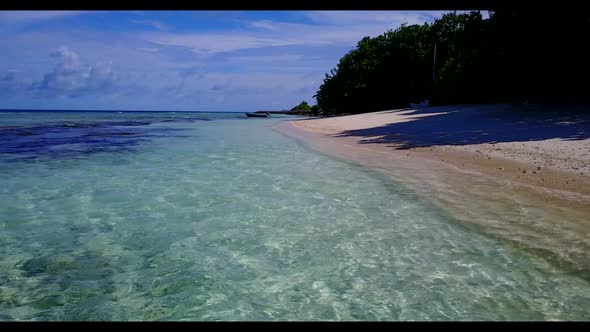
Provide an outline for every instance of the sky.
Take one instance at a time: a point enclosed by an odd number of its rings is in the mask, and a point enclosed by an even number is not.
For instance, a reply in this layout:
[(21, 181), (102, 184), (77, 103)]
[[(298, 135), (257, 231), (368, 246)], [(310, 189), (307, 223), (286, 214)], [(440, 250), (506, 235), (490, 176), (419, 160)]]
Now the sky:
[(0, 43), (2, 47), (0, 58), (0, 109), (125, 110), (214, 111), (243, 111), (289, 109), (303, 100), (315, 104), (314, 96), (324, 77), (343, 55), (355, 47), (356, 43), (365, 36), (374, 37), (403, 23), (420, 24), (433, 21), (445, 12), (419, 11), (410, 12), (396, 11), (96, 11), (0, 11)]

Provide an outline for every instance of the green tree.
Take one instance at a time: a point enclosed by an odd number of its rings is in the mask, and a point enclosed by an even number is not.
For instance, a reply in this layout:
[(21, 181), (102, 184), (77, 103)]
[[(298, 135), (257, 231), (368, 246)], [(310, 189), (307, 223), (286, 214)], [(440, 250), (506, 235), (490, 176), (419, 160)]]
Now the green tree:
[(311, 109), (311, 105), (310, 107), (306, 101), (302, 101), (301, 103), (291, 109), (291, 111), (310, 111)]
[[(533, 102), (584, 102), (587, 96), (586, 81), (590, 72), (590, 53), (587, 38), (590, 33), (590, 16), (587, 11), (563, 12), (500, 10), (491, 13), (489, 18), (484, 20), (479, 12), (474, 11), (466, 14), (447, 13), (431, 24), (415, 25), (403, 25), (394, 31), (390, 30), (374, 38), (366, 37), (359, 41), (355, 48), (343, 56), (335, 67), (325, 77), (314, 97), (322, 114), (354, 113), (405, 107), (410, 103), (428, 99), (435, 105), (462, 103), (515, 102), (527, 99)], [(436, 45), (436, 60), (433, 54)]]

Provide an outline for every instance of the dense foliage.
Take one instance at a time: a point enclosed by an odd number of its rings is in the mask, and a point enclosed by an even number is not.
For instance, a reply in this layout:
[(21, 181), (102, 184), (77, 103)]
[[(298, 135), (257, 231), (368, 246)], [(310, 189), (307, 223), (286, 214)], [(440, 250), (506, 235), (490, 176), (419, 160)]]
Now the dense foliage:
[(310, 111), (311, 109), (311, 105), (310, 107), (306, 101), (302, 101), (301, 103), (291, 109), (291, 111)]
[(431, 24), (417, 25), (404, 25), (374, 38), (366, 37), (359, 41), (357, 46), (343, 57), (325, 78), (316, 95), (318, 113), (329, 114), (356, 113), (406, 107), (410, 104), (430, 99), (431, 105), (470, 103), (511, 102), (517, 104), (525, 100), (538, 103), (561, 102), (581, 102), (585, 99), (589, 67), (588, 36), (590, 36), (590, 16), (584, 11), (563, 13), (557, 12), (538, 12), (498, 11), (490, 13), (490, 17), (484, 20), (479, 12), (464, 14), (449, 13)]

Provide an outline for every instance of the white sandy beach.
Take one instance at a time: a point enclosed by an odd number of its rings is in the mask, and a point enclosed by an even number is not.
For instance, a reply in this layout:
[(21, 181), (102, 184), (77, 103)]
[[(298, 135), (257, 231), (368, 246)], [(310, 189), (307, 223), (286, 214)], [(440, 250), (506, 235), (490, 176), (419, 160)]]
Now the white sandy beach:
[(402, 153), (439, 160), (464, 169), (471, 169), (497, 176), (514, 178), (515, 181), (590, 195), (590, 186), (586, 186), (590, 178), (590, 115), (568, 115), (558, 109), (547, 109), (541, 110), (530, 107), (516, 108), (504, 105), (466, 105), (397, 110), (291, 122), (298, 128), (332, 137), (349, 137), (361, 145), (384, 145), (393, 153)]
[(583, 266), (590, 247), (590, 114), (552, 109), (537, 109), (533, 106), (517, 108), (507, 105), (462, 105), (386, 111), (336, 117), (285, 121), (278, 125), (277, 130), (300, 139), (321, 152), (375, 169), (408, 186), (460, 220), (483, 227), (489, 233), (520, 242), (526, 242), (528, 247), (546, 250)]

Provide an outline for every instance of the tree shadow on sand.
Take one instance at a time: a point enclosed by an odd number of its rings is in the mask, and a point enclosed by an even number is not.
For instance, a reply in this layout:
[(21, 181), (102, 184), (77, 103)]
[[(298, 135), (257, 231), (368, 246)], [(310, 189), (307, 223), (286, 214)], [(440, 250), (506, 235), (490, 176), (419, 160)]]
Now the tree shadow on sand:
[(404, 117), (401, 121), (377, 127), (344, 131), (335, 137), (365, 137), (358, 142), (362, 144), (375, 143), (385, 143), (397, 149), (407, 149), (415, 147), (430, 147), (444, 145), (461, 145), (491, 143), (537, 141), (557, 138), (570, 141), (590, 138), (590, 114), (584, 109), (563, 109), (535, 106), (518, 107), (491, 105), (477, 106), (464, 105), (460, 106), (452, 106), (385, 111), (381, 113), (391, 113)]

